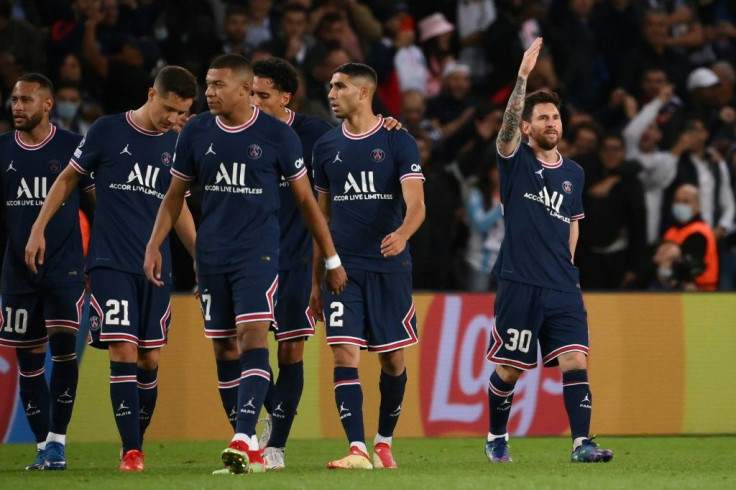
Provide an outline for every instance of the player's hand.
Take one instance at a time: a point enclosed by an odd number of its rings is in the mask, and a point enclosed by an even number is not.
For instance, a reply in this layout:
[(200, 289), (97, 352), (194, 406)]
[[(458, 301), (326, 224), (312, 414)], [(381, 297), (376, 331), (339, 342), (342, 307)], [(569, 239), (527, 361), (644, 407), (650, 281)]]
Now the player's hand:
[(45, 245), (46, 247), (45, 238), (43, 232), (35, 231), (32, 227), (25, 249), (25, 261), (27, 266), (33, 274), (38, 274), (38, 269), (37, 265), (43, 265), (45, 253)]
[(334, 269), (326, 271), (326, 284), (328, 289), (332, 294), (337, 295), (341, 293), (344, 289), (347, 283), (347, 275), (343, 265)]
[(312, 289), (310, 295), (309, 305), (309, 309), (313, 317), (318, 320), (324, 322), (324, 317), (322, 303), (322, 293), (320, 284), (313, 284)]
[[(383, 127), (384, 128), (388, 130), (401, 130), (403, 127), (402, 123), (396, 119), (390, 116), (384, 118), (384, 122)], [(378, 114), (379, 117), (382, 117), (381, 114)]]
[(520, 77), (527, 78), (535, 66), (544, 40), (539, 36), (525, 52), (520, 66), (518, 74)]
[(395, 256), (404, 251), (408, 237), (397, 231), (395, 231), (385, 236), (381, 243), (381, 252), (384, 257), (388, 257)]
[(180, 116), (176, 122), (174, 124), (172, 128), (176, 133), (179, 133), (187, 122), (196, 116), (196, 114), (185, 114), (181, 116)]
[(149, 244), (146, 248), (144, 260), (144, 271), (147, 278), (151, 283), (157, 286), (162, 286), (165, 284), (161, 279), (162, 261), (162, 257), (159, 249)]

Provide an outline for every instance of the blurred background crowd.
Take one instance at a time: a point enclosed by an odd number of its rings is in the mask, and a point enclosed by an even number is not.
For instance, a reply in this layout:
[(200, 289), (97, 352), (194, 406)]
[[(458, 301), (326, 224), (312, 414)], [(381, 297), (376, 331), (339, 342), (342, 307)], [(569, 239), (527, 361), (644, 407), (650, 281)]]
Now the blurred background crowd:
[[(547, 88), (563, 96), (564, 139), (558, 149), (585, 169), (584, 210), (576, 256), (583, 290), (736, 290), (736, 91), (736, 0), (282, 0), (0, 0), (0, 133), (13, 128), (9, 98), (16, 77), (28, 71), (43, 72), (55, 82), (56, 104), (51, 117), (56, 125), (84, 134), (95, 118), (142, 105), (153, 77), (166, 63), (184, 65), (203, 81), (210, 61), (222, 53), (240, 53), (254, 60), (272, 56), (287, 58), (299, 71), (301, 84), (291, 106), (300, 113), (320, 115), (337, 125), (326, 100), (332, 70), (349, 60), (364, 62), (376, 68), (379, 80), (375, 111), (398, 118), (419, 143), (425, 176), (426, 222), (411, 241), (415, 289), (491, 291), (494, 286), (491, 270), (504, 235), (494, 143), (524, 50), (538, 36), (545, 37), (544, 51), (528, 82), (528, 91)], [(176, 244), (176, 288), (189, 289), (193, 283), (191, 264)], [(193, 112), (206, 111), (205, 97), (200, 97)]]

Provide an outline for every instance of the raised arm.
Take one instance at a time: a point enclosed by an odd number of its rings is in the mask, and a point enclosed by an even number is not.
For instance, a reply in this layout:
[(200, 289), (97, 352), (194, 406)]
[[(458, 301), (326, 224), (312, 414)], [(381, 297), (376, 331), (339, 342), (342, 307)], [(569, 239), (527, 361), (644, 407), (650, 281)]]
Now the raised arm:
[(521, 137), (520, 125), (525, 101), (527, 79), (535, 65), (542, 46), (542, 38), (537, 38), (525, 52), (518, 72), (517, 81), (509, 100), (503, 118), (503, 123), (497, 139), (497, 145), (499, 153), (503, 156), (507, 157), (511, 155), (517, 147)]
[(158, 286), (163, 286), (165, 282), (161, 281), (162, 257), (160, 251), (160, 246), (168, 235), (174, 225), (178, 220), (181, 213), (184, 202), (185, 195), (189, 188), (190, 182), (177, 177), (173, 177), (168, 190), (160, 206), (149, 241), (146, 247), (144, 262), (144, 269), (146, 276), (150, 282)]
[(68, 198), (72, 192), (76, 190), (80, 179), (82, 175), (71, 165), (67, 165), (52, 186), (47, 195), (41, 210), (32, 227), (30, 233), (26, 246), (25, 253), (25, 261), (27, 266), (34, 274), (38, 274), (37, 264), (43, 266), (45, 250), (45, 241), (44, 232), (47, 224)]

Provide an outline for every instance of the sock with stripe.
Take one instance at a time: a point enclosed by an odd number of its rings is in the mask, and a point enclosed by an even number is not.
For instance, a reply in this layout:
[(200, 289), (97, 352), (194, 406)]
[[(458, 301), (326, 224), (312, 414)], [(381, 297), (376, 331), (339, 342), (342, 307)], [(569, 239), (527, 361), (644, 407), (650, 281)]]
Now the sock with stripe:
[(131, 363), (110, 361), (110, 393), (114, 417), (123, 445), (123, 453), (132, 450), (141, 450), (141, 438), (139, 414), (139, 402), (137, 382), (137, 366), (135, 362)]
[(362, 408), (363, 402), (363, 396), (357, 368), (339, 367), (334, 367), (334, 384), (335, 400), (339, 416), (348, 440), (351, 444), (357, 442), (365, 444), (365, 435)]
[[(251, 436), (256, 434), (256, 425), (270, 382), (268, 348), (258, 348), (243, 352), (240, 357), (241, 371), (240, 383), (238, 389), (237, 419), (235, 432)], [(259, 449), (255, 447), (250, 449)]]
[(286, 444), (303, 390), (304, 382), (304, 368), (303, 361), (290, 364), (279, 364), (279, 373), (277, 382), (274, 389), (272, 417), (272, 431), (269, 442), (269, 447), (283, 448)]
[(515, 384), (509, 384), (503, 381), (496, 371), (494, 370), (489, 380), (488, 390), (489, 410), (490, 422), (489, 420), (490, 434), (501, 436), (507, 433), (507, 424), (509, 419), (513, 398), (513, 393)]
[(240, 382), (241, 370), (240, 360), (216, 360), (218, 383), (218, 388), (224, 410), (234, 431), (237, 417), (238, 387)]
[(382, 371), (380, 376), (379, 387), (381, 398), (379, 413), (378, 434), (384, 438), (391, 438), (392, 436), (400, 415), (407, 381), (407, 372), (406, 369), (398, 376), (392, 376)]
[(52, 357), (52, 369), (50, 383), (50, 432), (56, 434), (66, 434), (67, 427), (71, 419), (76, 394), (78, 379), (78, 368), (76, 352), (76, 336), (68, 333), (56, 333), (49, 338), (49, 344)]
[(590, 391), (587, 374), (587, 369), (566, 371), (562, 374), (563, 390), (563, 397), (570, 424), (572, 439), (587, 438), (589, 434), (590, 424), (592, 412), (592, 395)]
[(274, 376), (270, 364), (268, 370), (270, 378), (269, 386), (265, 397), (263, 406), (268, 414), (272, 414), (272, 411), (274, 407), (274, 401), (275, 389)]
[(44, 365), (46, 353), (30, 353), (21, 349), (17, 349), (17, 356), (19, 367), (19, 392), (29, 425), (35, 437), (37, 443), (45, 443), (49, 431), (50, 419), (50, 408), (49, 390), (46, 382)]
[(158, 392), (158, 380), (157, 376), (158, 368), (151, 370), (146, 370), (139, 367), (137, 370), (137, 384), (139, 400), (139, 419), (141, 444), (146, 430), (150, 424), (156, 404)]

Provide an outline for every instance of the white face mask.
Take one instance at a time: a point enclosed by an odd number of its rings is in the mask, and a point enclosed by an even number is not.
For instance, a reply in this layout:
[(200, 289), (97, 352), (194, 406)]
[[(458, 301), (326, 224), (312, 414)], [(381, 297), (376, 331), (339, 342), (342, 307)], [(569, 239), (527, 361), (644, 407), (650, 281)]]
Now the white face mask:
[(79, 108), (79, 104), (73, 102), (65, 101), (59, 101), (56, 105), (56, 111), (60, 118), (66, 120), (70, 120), (74, 118)]
[(658, 270), (658, 274), (660, 278), (664, 280), (668, 280), (672, 277), (674, 272), (672, 268), (668, 267), (659, 267)]
[(676, 203), (672, 205), (672, 213), (675, 219), (680, 223), (685, 223), (691, 220), (694, 215), (694, 212), (692, 206), (688, 204)]

